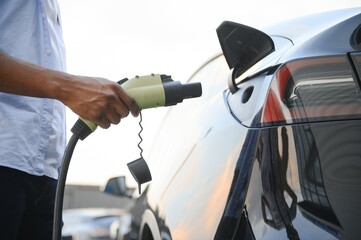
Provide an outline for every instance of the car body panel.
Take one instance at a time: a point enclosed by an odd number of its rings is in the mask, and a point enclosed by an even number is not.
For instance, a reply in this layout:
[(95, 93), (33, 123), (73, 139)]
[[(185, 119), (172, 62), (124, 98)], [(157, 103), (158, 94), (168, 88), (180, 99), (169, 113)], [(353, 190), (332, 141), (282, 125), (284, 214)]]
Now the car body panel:
[[(184, 104), (179, 108), (171, 109), (165, 122), (159, 135), (172, 133), (172, 137), (165, 143), (170, 145), (170, 151), (164, 150), (160, 159), (171, 159), (168, 164), (162, 161), (158, 166), (149, 165), (153, 170), (154, 178), (147, 192), (148, 202), (161, 218), (164, 214), (169, 216), (164, 223), (170, 230), (180, 238), (188, 238), (182, 234), (196, 234), (200, 239), (211, 237), (220, 219), (207, 215), (212, 208), (216, 212), (215, 206), (199, 200), (213, 199), (213, 203), (220, 203), (221, 199), (225, 203), (224, 195), (230, 190), (219, 184), (219, 180), (230, 183), (232, 179), (232, 170), (235, 162), (231, 160), (237, 159), (243, 134), (237, 131), (242, 131), (237, 121), (226, 110), (223, 92), (219, 90), (227, 88), (224, 77), (218, 86), (216, 81), (208, 87), (203, 87), (203, 95), (197, 103)], [(202, 72), (194, 77), (195, 81), (207, 82), (219, 79), (220, 73), (223, 75), (229, 72), (228, 68), (218, 69), (218, 65), (211, 75), (202, 76)], [(207, 224), (199, 222), (199, 225), (185, 226), (181, 219), (190, 219), (202, 213), (206, 214), (202, 217)], [(222, 140), (227, 147), (208, 149), (209, 144), (214, 144), (222, 137), (225, 131), (230, 134)], [(190, 140), (177, 147), (177, 153), (174, 157), (174, 142), (185, 138)], [(217, 204), (218, 208), (218, 214), (214, 213), (215, 216), (219, 216), (223, 208)], [(182, 210), (190, 207), (197, 210), (190, 212)], [(182, 118), (184, 125), (179, 126), (178, 120)], [(168, 191), (168, 189), (185, 189), (182, 191)], [(151, 155), (151, 158), (157, 161), (157, 155)], [(224, 63), (224, 58), (220, 58), (216, 60)], [(194, 108), (204, 110), (192, 112)], [(209, 175), (209, 170), (217, 171)], [(223, 176), (216, 179), (211, 176)], [(228, 118), (220, 118), (219, 114), (223, 116)], [(191, 198), (193, 205), (189, 206)], [(195, 179), (191, 182), (186, 180)], [(179, 165), (174, 165), (178, 162), (179, 158)], [(204, 198), (199, 196), (209, 196)], [(184, 231), (185, 227), (189, 231)], [(168, 148), (162, 144), (164, 148)], [(154, 190), (153, 186), (157, 186)]]

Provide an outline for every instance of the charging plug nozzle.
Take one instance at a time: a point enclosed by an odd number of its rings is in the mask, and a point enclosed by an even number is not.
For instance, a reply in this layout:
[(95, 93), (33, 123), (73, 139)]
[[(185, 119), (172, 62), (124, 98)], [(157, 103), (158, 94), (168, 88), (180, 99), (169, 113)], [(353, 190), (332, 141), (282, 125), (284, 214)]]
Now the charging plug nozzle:
[(202, 93), (201, 83), (189, 83), (183, 84), (178, 81), (165, 81), (167, 82), (163, 82), (163, 86), (165, 95), (165, 105), (163, 106), (168, 106), (175, 105), (182, 102), (185, 99), (191, 98), (200, 97)]

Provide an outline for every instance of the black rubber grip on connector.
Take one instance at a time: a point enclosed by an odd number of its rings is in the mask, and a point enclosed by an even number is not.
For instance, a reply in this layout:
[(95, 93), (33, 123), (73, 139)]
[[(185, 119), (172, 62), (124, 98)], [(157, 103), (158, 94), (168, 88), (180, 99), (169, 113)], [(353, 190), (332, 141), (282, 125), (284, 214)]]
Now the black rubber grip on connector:
[(74, 135), (77, 135), (80, 140), (83, 140), (93, 132), (88, 126), (85, 122), (80, 119), (78, 119), (74, 125), (71, 130)]

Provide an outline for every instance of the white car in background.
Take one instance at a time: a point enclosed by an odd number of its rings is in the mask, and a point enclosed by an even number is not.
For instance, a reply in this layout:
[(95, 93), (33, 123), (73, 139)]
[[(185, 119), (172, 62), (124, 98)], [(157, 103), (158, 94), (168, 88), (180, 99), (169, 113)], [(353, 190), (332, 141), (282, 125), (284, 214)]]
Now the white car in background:
[(62, 230), (62, 240), (110, 240), (110, 227), (113, 222), (117, 221), (124, 211), (120, 209), (94, 208), (80, 208), (78, 209), (67, 209), (63, 211), (63, 220), (64, 224)]

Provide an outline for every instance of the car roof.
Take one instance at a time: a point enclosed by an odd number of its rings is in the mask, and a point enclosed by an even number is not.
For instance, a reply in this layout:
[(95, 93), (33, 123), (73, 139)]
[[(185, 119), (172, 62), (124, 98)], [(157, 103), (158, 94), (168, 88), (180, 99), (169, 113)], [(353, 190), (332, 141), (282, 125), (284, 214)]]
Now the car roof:
[(262, 30), (269, 35), (277, 36), (281, 36), (289, 39), (295, 44), (308, 38), (310, 38), (316, 34), (337, 24), (351, 17), (361, 13), (361, 7), (359, 8), (355, 8), (343, 9), (309, 15), (304, 16), (292, 19), (269, 26), (262, 29)]

